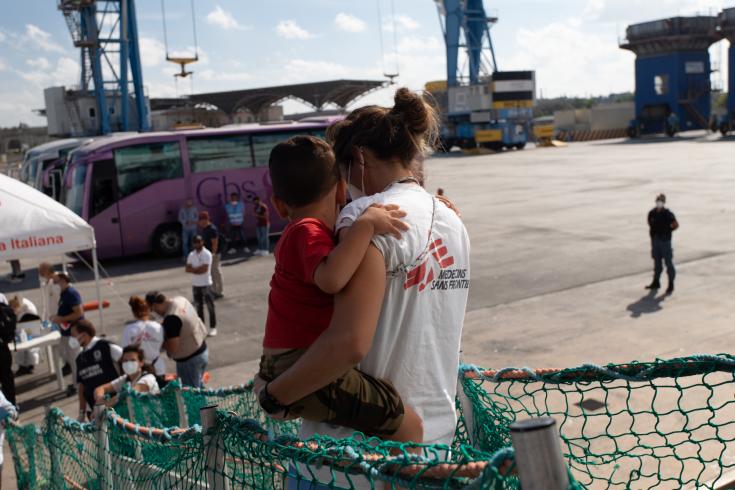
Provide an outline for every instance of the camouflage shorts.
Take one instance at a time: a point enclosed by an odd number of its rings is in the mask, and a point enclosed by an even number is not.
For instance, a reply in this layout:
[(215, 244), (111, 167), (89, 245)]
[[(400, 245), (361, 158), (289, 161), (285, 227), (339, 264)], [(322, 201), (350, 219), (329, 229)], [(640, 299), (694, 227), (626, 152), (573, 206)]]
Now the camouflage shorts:
[[(355, 368), (353, 368), (332, 383), (296, 402), (289, 407), (289, 416), (301, 417), (307, 420), (352, 428), (369, 436), (385, 437), (394, 434), (401, 425), (404, 414), (404, 407), (399, 394), (389, 381), (375, 378)], [(295, 363), (305, 351), (304, 349), (293, 349), (281, 354), (270, 356), (265, 355), (261, 357), (259, 375), (267, 381), (274, 379)]]

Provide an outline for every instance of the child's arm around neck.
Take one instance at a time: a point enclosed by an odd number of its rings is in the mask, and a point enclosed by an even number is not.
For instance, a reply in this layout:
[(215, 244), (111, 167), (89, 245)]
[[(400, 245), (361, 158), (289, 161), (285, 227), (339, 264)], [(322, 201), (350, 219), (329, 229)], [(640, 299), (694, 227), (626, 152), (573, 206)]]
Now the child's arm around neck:
[(324, 293), (335, 294), (342, 290), (350, 280), (362, 261), (374, 235), (391, 233), (399, 239), (401, 230), (405, 230), (409, 227), (399, 219), (407, 214), (399, 210), (397, 206), (371, 206), (356, 220), (352, 226), (340, 235), (340, 242), (321, 263), (314, 272), (314, 282)]

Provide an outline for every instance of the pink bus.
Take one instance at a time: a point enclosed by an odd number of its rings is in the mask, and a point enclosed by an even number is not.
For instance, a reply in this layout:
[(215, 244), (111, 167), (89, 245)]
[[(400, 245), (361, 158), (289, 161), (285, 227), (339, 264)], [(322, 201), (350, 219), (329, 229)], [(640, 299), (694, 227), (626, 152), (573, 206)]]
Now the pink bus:
[[(180, 254), (181, 240), (178, 212), (187, 197), (193, 198), (199, 211), (209, 210), (213, 222), (221, 229), (226, 221), (224, 206), (231, 193), (238, 193), (246, 204), (246, 233), (254, 237), (255, 220), (250, 202), (258, 195), (268, 204), (272, 193), (267, 165), (270, 152), (274, 145), (296, 134), (309, 134), (323, 137), (325, 130), (337, 118), (312, 118), (291, 123), (241, 125), (221, 128), (116, 135), (88, 142), (75, 150), (68, 160), (65, 176), (65, 204), (90, 223), (95, 230), (98, 254), (102, 258), (120, 257), (153, 252), (162, 256), (176, 256)], [(271, 232), (280, 232), (286, 223), (271, 209)]]

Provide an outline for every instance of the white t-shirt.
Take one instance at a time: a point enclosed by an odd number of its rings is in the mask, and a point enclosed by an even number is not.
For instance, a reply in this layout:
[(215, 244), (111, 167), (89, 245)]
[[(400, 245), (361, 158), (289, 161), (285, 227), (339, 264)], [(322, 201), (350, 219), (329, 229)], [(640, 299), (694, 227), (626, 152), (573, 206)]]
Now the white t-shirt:
[(46, 279), (42, 277), (39, 277), (40, 285), (42, 296), (40, 318), (44, 321), (48, 321), (52, 315), (56, 315), (61, 291), (59, 285), (53, 282), (53, 279)]
[(152, 366), (157, 374), (161, 375), (165, 374), (165, 362), (162, 356), (161, 350), (164, 339), (163, 327), (157, 322), (149, 320), (137, 320), (128, 323), (125, 325), (122, 338), (122, 346), (137, 345), (143, 350), (145, 363)]
[[(413, 407), (424, 422), (424, 443), (451, 443), (456, 425), (455, 397), (457, 388), (460, 342), (470, 281), (470, 245), (466, 229), (458, 216), (422, 188), (413, 184), (394, 184), (384, 192), (355, 200), (343, 210), (337, 222), (337, 230), (352, 224), (368, 206), (374, 203), (396, 204), (408, 214), (404, 219), (410, 228), (399, 240), (387, 235), (374, 237), (372, 242), (383, 255), (387, 272), (385, 294), (372, 347), (359, 366), (365, 373), (392, 381), (406, 405)], [(301, 435), (308, 438), (315, 433), (347, 438), (353, 430), (304, 421)]]
[(200, 252), (193, 250), (189, 255), (187, 259), (187, 264), (195, 268), (205, 264), (209, 266), (206, 273), (200, 274), (192, 274), (192, 286), (199, 287), (211, 286), (213, 284), (211, 275), (212, 253), (204, 247)]
[[(161, 393), (154, 374), (146, 373), (137, 380), (134, 385), (144, 385), (148, 386), (148, 391), (150, 394), (157, 395)], [(125, 384), (130, 382), (127, 375), (123, 375), (112, 381), (111, 384), (115, 392), (120, 392)]]

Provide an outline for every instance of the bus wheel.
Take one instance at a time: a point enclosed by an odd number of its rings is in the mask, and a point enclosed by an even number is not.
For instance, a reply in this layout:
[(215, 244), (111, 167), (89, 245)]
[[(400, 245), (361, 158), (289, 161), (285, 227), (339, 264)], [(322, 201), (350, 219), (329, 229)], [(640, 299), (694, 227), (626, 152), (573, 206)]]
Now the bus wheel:
[(521, 143), (518, 143), (513, 146), (518, 150), (521, 150), (525, 148), (526, 144), (525, 142)]
[(722, 136), (726, 136), (727, 134), (730, 130), (730, 124), (726, 122), (722, 122), (724, 123), (721, 123), (719, 129), (722, 135)]
[(181, 232), (178, 226), (174, 225), (161, 225), (154, 234), (153, 245), (154, 252), (157, 256), (164, 257), (175, 257), (181, 254), (182, 247), (181, 238)]

